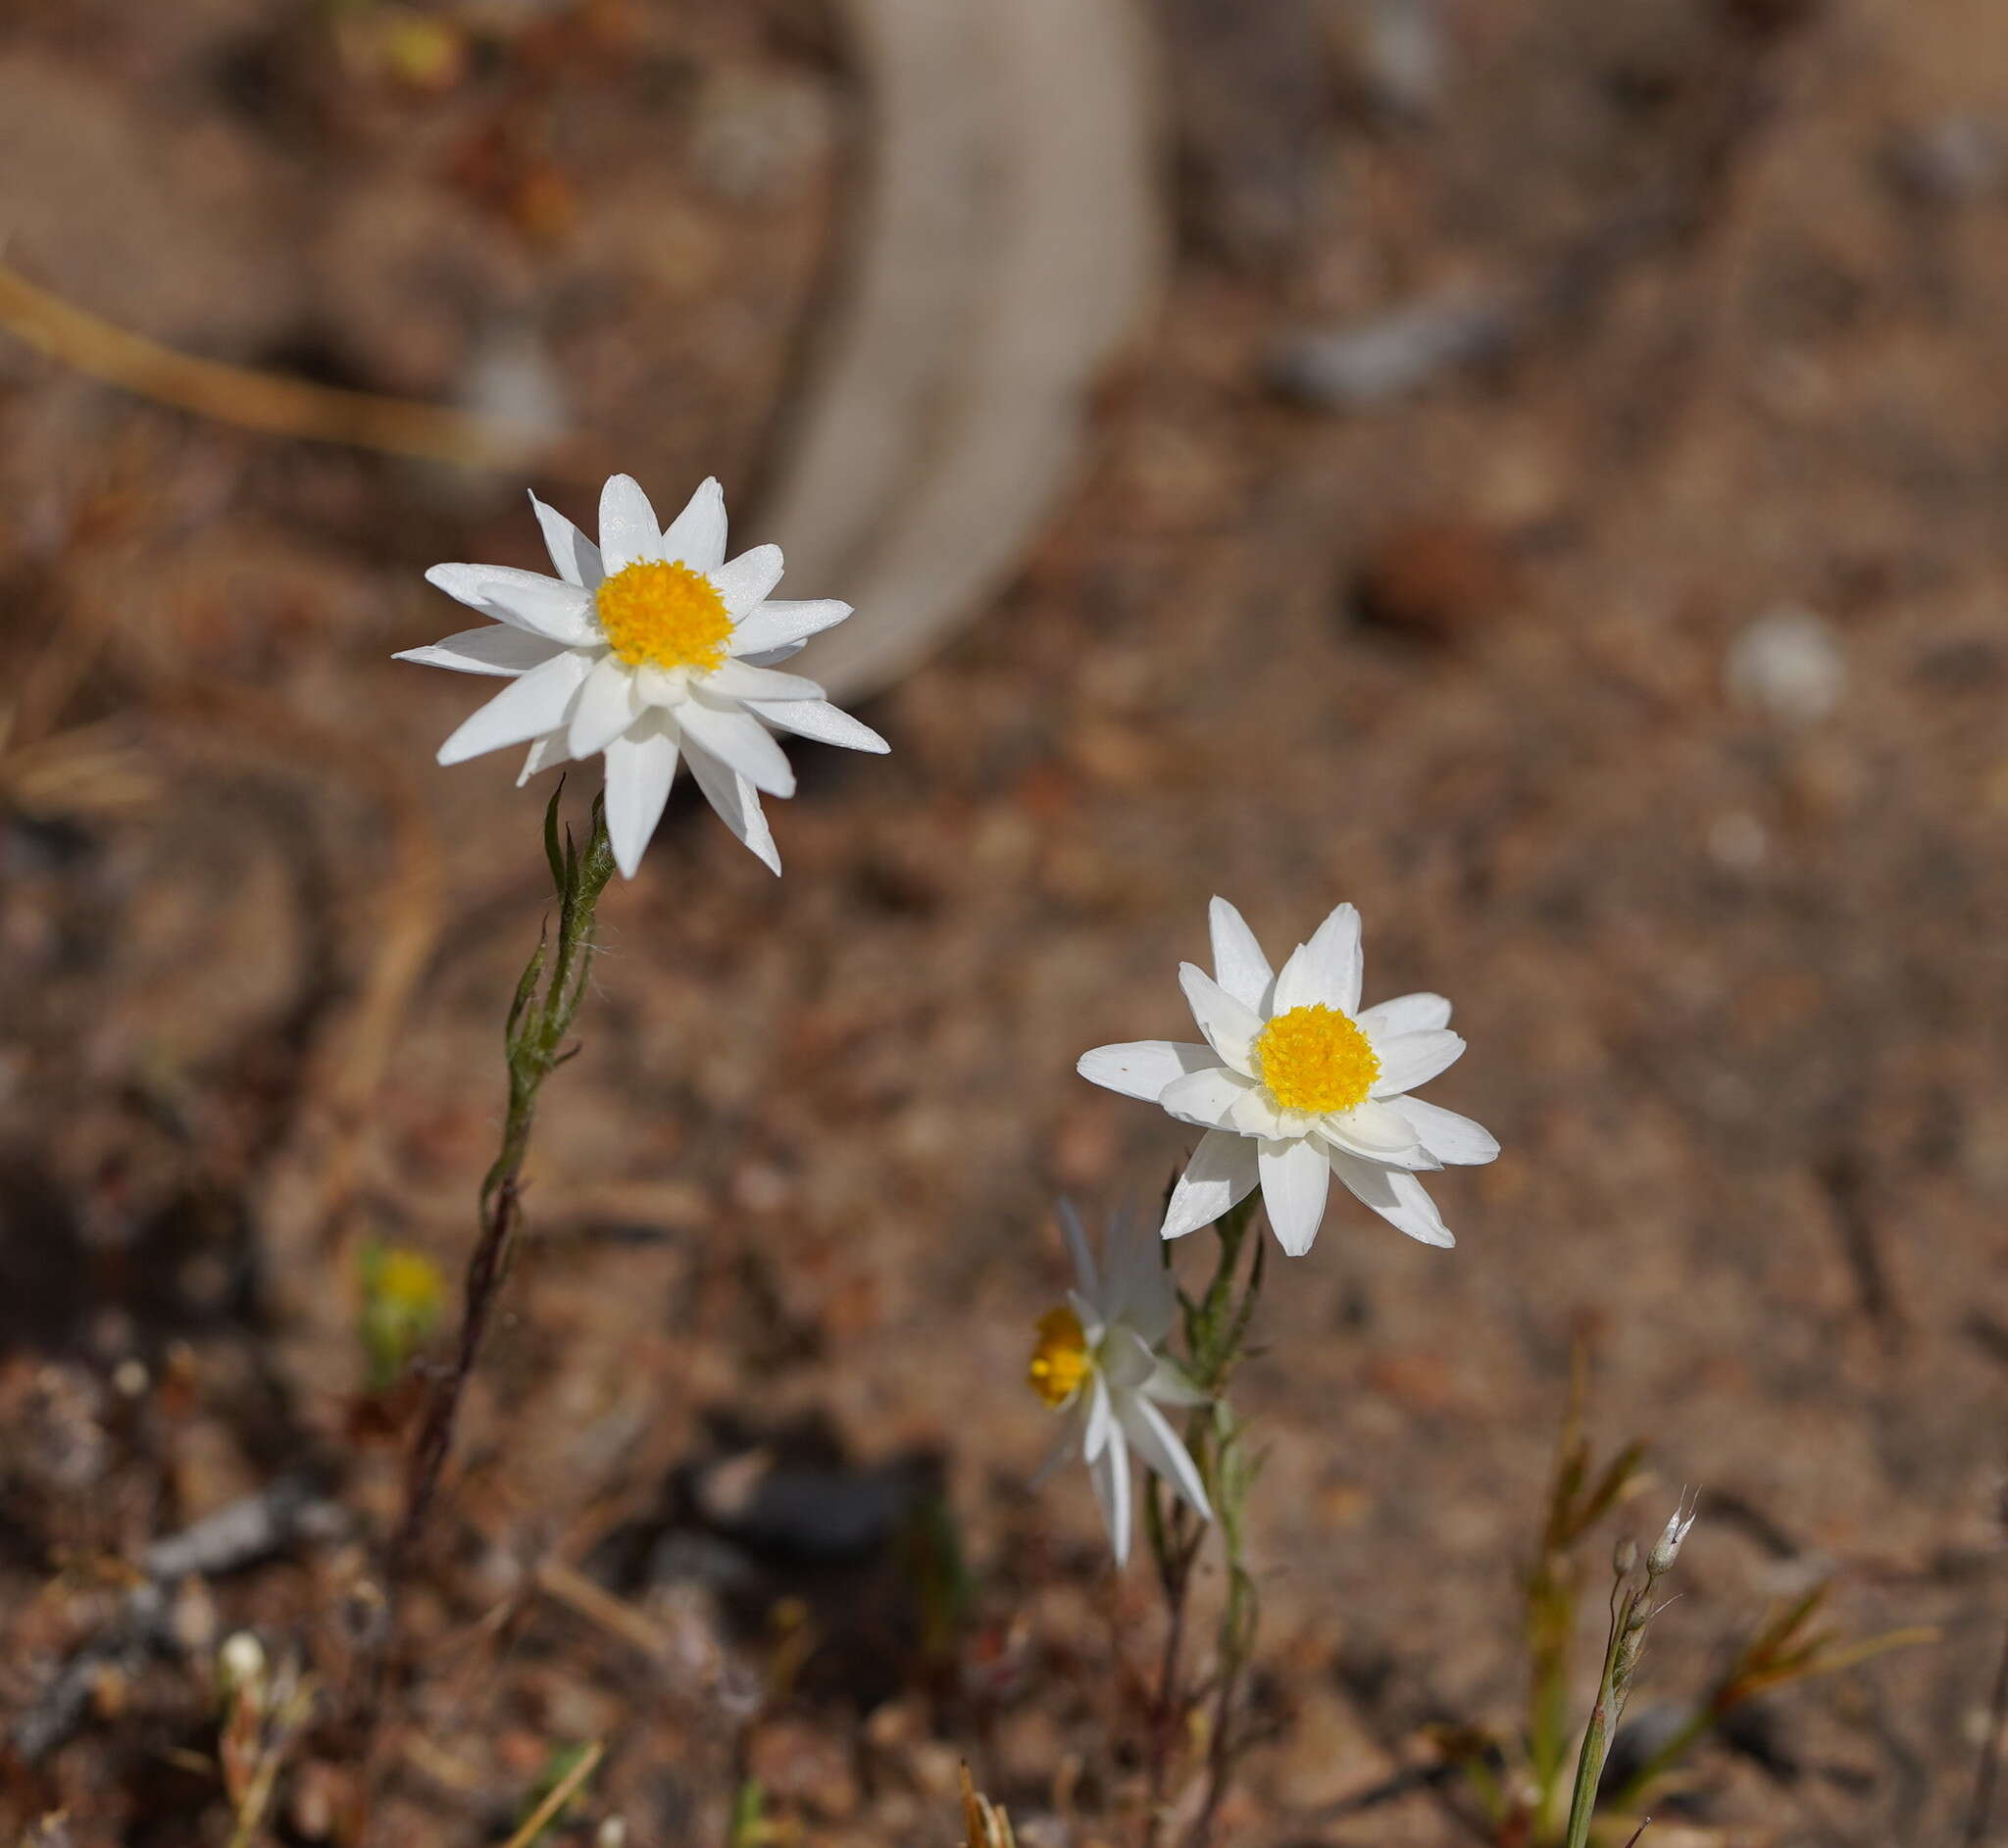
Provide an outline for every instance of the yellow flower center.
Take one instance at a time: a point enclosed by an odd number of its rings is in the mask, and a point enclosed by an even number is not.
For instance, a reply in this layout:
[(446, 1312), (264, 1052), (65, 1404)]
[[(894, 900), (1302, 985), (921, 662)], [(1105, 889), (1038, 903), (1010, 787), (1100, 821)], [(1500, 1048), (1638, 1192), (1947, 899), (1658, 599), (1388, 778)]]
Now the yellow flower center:
[(631, 667), (690, 668), (710, 673), (723, 663), (733, 624), (716, 588), (706, 576), (680, 564), (639, 560), (605, 579), (595, 595), (599, 621), (614, 653)]
[(1380, 1071), (1380, 1062), (1364, 1032), (1347, 1014), (1322, 1005), (1299, 1006), (1270, 1021), (1254, 1043), (1256, 1073), (1283, 1108), (1325, 1114), (1351, 1109), (1366, 1099)]
[(1037, 1324), (1038, 1339), (1028, 1368), (1029, 1384), (1049, 1407), (1059, 1407), (1074, 1395), (1091, 1369), (1092, 1363), (1081, 1323), (1071, 1308), (1061, 1307), (1048, 1312)]

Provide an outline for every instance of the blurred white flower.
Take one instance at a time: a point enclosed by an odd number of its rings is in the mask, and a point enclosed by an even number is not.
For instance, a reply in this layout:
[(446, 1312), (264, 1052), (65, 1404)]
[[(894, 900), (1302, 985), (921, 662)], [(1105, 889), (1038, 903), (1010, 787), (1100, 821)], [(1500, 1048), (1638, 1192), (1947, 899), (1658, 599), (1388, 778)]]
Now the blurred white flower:
[(1059, 1213), (1078, 1281), (1066, 1304), (1043, 1316), (1028, 1372), (1029, 1384), (1050, 1408), (1067, 1411), (1074, 1422), (1063, 1443), (1063, 1455), (1078, 1450), (1087, 1465), (1117, 1564), (1127, 1563), (1132, 1532), (1131, 1453), (1166, 1481), (1206, 1521), (1213, 1517), (1198, 1471), (1180, 1439), (1158, 1407), (1202, 1405), (1206, 1397), (1160, 1349), (1177, 1316), (1176, 1292), (1157, 1242), (1144, 1226), (1119, 1214), (1109, 1222), (1099, 1270), (1075, 1212), (1063, 1202)]
[(1180, 978), (1206, 1044), (1149, 1041), (1104, 1046), (1083, 1055), (1077, 1069), (1092, 1082), (1160, 1105), (1172, 1116), (1206, 1129), (1169, 1203), (1161, 1236), (1175, 1238), (1214, 1222), (1260, 1184), (1272, 1225), (1286, 1254), (1304, 1254), (1317, 1236), (1331, 1175), (1390, 1224), (1421, 1242), (1447, 1247), (1455, 1242), (1416, 1174), (1450, 1164), (1487, 1164), (1499, 1154), (1496, 1140), (1476, 1122), (1406, 1094), (1446, 1069), (1465, 1050), (1462, 1037), (1448, 1030), (1451, 1003), (1437, 995), (1417, 992), (1360, 1010), (1363, 964), (1359, 915), (1350, 903), (1338, 906), (1276, 974), (1238, 911), (1217, 896), (1210, 907), (1215, 976), (1185, 963)]
[(602, 489), (597, 546), (557, 512), (531, 498), (558, 578), (505, 567), (448, 564), (432, 567), (427, 580), (493, 621), (396, 658), (512, 681), (457, 728), (437, 753), (440, 764), (453, 764), (509, 744), (531, 743), (521, 780), (548, 766), (604, 753), (607, 825), (618, 865), (631, 878), (660, 817), (679, 759), (735, 836), (778, 874), (780, 864), (758, 796), (792, 794), (794, 775), (769, 726), (850, 748), (881, 753), (889, 748), (878, 733), (827, 702), (814, 679), (773, 671), (813, 635), (852, 614), (842, 601), (770, 601), (783, 571), (780, 549), (770, 543), (726, 561), (727, 520), (720, 484), (708, 478), (666, 531), (634, 479), (615, 474)]

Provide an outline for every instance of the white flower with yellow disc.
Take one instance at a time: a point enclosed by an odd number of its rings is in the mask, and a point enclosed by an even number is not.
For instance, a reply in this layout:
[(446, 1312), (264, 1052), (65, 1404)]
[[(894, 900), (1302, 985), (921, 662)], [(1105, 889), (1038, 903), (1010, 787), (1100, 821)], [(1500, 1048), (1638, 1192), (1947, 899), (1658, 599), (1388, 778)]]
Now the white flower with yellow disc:
[(1177, 1315), (1176, 1290), (1155, 1238), (1120, 1214), (1109, 1223), (1099, 1269), (1074, 1210), (1063, 1203), (1059, 1212), (1078, 1280), (1066, 1303), (1043, 1316), (1028, 1372), (1029, 1384), (1050, 1408), (1067, 1411), (1075, 1422), (1063, 1445), (1085, 1460), (1118, 1566), (1127, 1562), (1133, 1528), (1131, 1454), (1160, 1476), (1205, 1520), (1213, 1518), (1202, 1480), (1187, 1449), (1158, 1407), (1202, 1405), (1206, 1398), (1161, 1349)]
[(1095, 1083), (1162, 1106), (1170, 1115), (1206, 1130), (1169, 1202), (1161, 1236), (1176, 1238), (1216, 1221), (1257, 1187), (1284, 1253), (1301, 1256), (1317, 1237), (1332, 1176), (1395, 1227), (1426, 1244), (1448, 1247), (1455, 1242), (1417, 1174), (1448, 1165), (1481, 1165), (1497, 1158), (1497, 1141), (1475, 1121), (1408, 1095), (1458, 1059), (1466, 1042), (1448, 1028), (1451, 1004), (1439, 995), (1418, 992), (1360, 1009), (1363, 970), (1360, 917), (1351, 904), (1339, 904), (1277, 974), (1235, 907), (1217, 897), (1210, 908), (1215, 975), (1182, 964), (1180, 982), (1206, 1044), (1149, 1041), (1104, 1046), (1082, 1056), (1079, 1072)]
[(790, 796), (795, 777), (770, 726), (855, 750), (887, 751), (879, 734), (826, 701), (816, 680), (773, 671), (810, 637), (852, 614), (842, 601), (772, 601), (782, 573), (782, 552), (770, 543), (726, 560), (727, 521), (721, 485), (708, 478), (666, 531), (634, 479), (615, 474), (601, 492), (597, 546), (556, 511), (531, 498), (557, 576), (502, 567), (445, 563), (426, 574), (429, 582), (492, 621), (396, 658), (512, 681), (454, 731), (437, 754), (448, 765), (513, 744), (532, 744), (522, 776), (569, 760), (604, 754), (607, 825), (617, 864), (631, 878), (663, 810), (679, 760), (736, 837), (778, 874), (780, 866), (759, 795)]

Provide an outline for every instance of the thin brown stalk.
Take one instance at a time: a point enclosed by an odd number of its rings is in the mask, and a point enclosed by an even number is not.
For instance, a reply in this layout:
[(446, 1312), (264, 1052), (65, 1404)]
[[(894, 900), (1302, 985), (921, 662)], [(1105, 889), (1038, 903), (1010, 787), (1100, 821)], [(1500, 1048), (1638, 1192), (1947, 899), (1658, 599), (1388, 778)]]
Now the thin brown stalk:
[[(1231, 1724), (1232, 1709), (1253, 1638), (1252, 1609), (1242, 1601), (1251, 1594), (1240, 1563), (1238, 1513), (1227, 1506), (1234, 1494), (1228, 1473), (1238, 1466), (1230, 1426), (1220, 1426), (1214, 1405), (1195, 1409), (1187, 1424), (1187, 1445), (1207, 1483), (1225, 1538), (1230, 1578), (1229, 1609), (1222, 1623), (1220, 1665), (1210, 1688), (1189, 1689), (1185, 1680), (1183, 1655), (1191, 1574), (1208, 1529), (1176, 1501), (1166, 1517), (1161, 1490), (1153, 1480), (1145, 1504), (1167, 1610), (1167, 1633), (1151, 1714), (1144, 1846), (1158, 1848), (1167, 1819), (1167, 1786), (1179, 1735), (1193, 1705), (1210, 1697), (1214, 1700), (1201, 1811), (1186, 1839), (1190, 1848), (1203, 1848), (1231, 1774), (1239, 1744)], [(1258, 1233), (1245, 1280), (1240, 1278), (1240, 1258), (1255, 1218), (1252, 1199), (1230, 1211), (1217, 1224), (1221, 1247), (1213, 1277), (1200, 1300), (1185, 1302), (1185, 1333), (1194, 1383), (1216, 1398), (1223, 1392), (1242, 1352), (1263, 1277), (1266, 1248)]]
[(1147, 1507), (1159, 1559), (1160, 1577), (1167, 1608), (1167, 1625), (1149, 1718), (1146, 1782), (1145, 1848), (1156, 1848), (1163, 1835), (1170, 1767), (1186, 1702), (1183, 1680), (1183, 1650), (1186, 1608), (1191, 1573), (1204, 1532), (1181, 1503), (1174, 1502), (1168, 1520), (1163, 1514), (1160, 1490), (1154, 1478), (1149, 1486)]
[(1976, 1774), (1973, 1798), (1962, 1838), (1964, 1848), (1978, 1848), (1985, 1839), (1992, 1816), (2004, 1746), (2004, 1733), (2008, 1733), (2008, 1635), (2004, 1635), (2003, 1649), (1997, 1669), (1990, 1699), (1987, 1729)]
[(427, 1399), (424, 1420), (407, 1467), (405, 1510), (386, 1556), (386, 1579), (398, 1585), (422, 1537), (449, 1453), (461, 1402), (483, 1346), (520, 1224), (520, 1175), (512, 1171), (496, 1189), (466, 1274), (462, 1324), (452, 1364)]
[(1187, 1836), (1188, 1848), (1208, 1848), (1219, 1809), (1231, 1778), (1238, 1752), (1238, 1740), (1233, 1737), (1234, 1703), (1246, 1662), (1245, 1652), (1236, 1651), (1225, 1665), (1219, 1678), (1209, 1740), (1206, 1783), (1201, 1807)]
[(393, 1598), (423, 1534), (448, 1455), (465, 1387), (475, 1369), (513, 1259), (521, 1224), (522, 1171), (527, 1156), (542, 1083), (570, 1054), (565, 1043), (583, 997), (590, 959), (596, 903), (615, 869), (601, 802), (594, 803), (592, 834), (582, 855), (558, 835), (557, 813), (562, 784), (546, 813), (545, 845), (561, 908), (554, 950), (546, 967), (547, 944), (540, 941), (519, 983), (508, 1021), (509, 1101), (500, 1148), (480, 1186), (480, 1231), (466, 1274), (462, 1324), (453, 1362), (430, 1395), (407, 1472), (405, 1512), (387, 1553), (386, 1581)]
[(560, 906), (555, 940), (547, 929), (520, 978), (507, 1018), (508, 1103), (500, 1147), (479, 1190), (477, 1238), (466, 1271), (462, 1322), (452, 1361), (432, 1386), (408, 1465), (404, 1510), (383, 1557), (384, 1615), (362, 1679), (363, 1719), (372, 1770), (365, 1786), (374, 1790), (382, 1762), (388, 1683), (398, 1649), (402, 1601), (450, 1455), (459, 1412), (507, 1280), (522, 1225), (522, 1173), (529, 1148), (541, 1085), (572, 1053), (566, 1041), (583, 999), (590, 968), (596, 904), (615, 870), (601, 800), (594, 800), (590, 837), (582, 854), (557, 821), (562, 781), (545, 815), (544, 845)]

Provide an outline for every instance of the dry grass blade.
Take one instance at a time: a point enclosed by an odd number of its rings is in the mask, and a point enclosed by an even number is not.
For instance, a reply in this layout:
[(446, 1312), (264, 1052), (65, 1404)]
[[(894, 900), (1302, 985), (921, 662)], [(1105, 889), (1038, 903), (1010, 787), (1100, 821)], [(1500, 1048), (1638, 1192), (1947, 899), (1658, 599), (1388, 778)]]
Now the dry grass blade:
[(960, 1784), (966, 1831), (966, 1848), (1016, 1848), (1015, 1836), (1007, 1814), (976, 1789), (968, 1765), (964, 1763), (959, 1769)]
[(0, 797), (25, 814), (38, 817), (106, 817), (142, 811), (157, 804), (162, 784), (142, 752), (124, 737), (122, 721), (106, 721), (65, 731), (11, 751), (0, 738)]
[(504, 1848), (529, 1848), (595, 1770), (605, 1752), (605, 1741), (594, 1741), (581, 1755), (578, 1760), (553, 1787), (509, 1839)]
[(538, 1562), (533, 1575), (539, 1589), (579, 1616), (627, 1641), (645, 1657), (658, 1662), (667, 1658), (672, 1644), (667, 1633), (644, 1614), (613, 1594), (563, 1560), (552, 1555)]
[(471, 469), (520, 468), (553, 449), (553, 433), (545, 428), (500, 422), (459, 410), (332, 387), (191, 357), (103, 321), (0, 264), (0, 326), (42, 353), (111, 385), (236, 426), (284, 437), (350, 445)]
[(315, 1697), (314, 1683), (304, 1678), (284, 1697), (269, 1723), (269, 1740), (257, 1757), (251, 1778), (240, 1803), (228, 1848), (252, 1848), (263, 1832), (265, 1821), (287, 1751), (312, 1714)]

